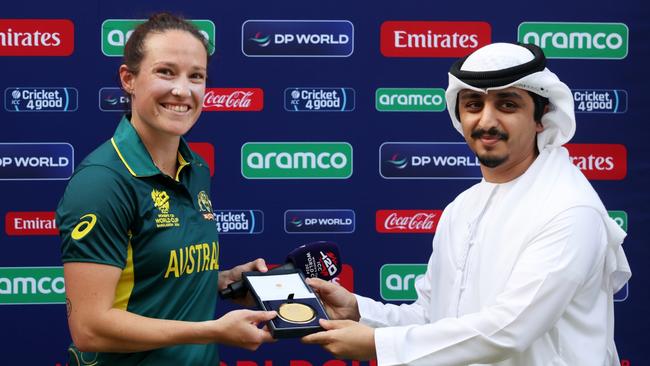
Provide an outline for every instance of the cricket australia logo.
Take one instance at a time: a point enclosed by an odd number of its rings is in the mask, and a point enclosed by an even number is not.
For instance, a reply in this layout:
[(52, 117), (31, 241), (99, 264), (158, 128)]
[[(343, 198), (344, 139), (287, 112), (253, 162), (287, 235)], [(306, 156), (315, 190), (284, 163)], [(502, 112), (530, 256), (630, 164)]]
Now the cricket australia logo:
[(205, 219), (214, 221), (214, 217), (212, 205), (208, 195), (205, 191), (200, 191), (197, 196), (197, 201), (199, 209)]
[(159, 210), (159, 213), (155, 220), (157, 228), (176, 227), (180, 226), (180, 221), (174, 214), (169, 212), (170, 210), (170, 198), (166, 191), (160, 191), (153, 189), (151, 193), (151, 197), (155, 208)]

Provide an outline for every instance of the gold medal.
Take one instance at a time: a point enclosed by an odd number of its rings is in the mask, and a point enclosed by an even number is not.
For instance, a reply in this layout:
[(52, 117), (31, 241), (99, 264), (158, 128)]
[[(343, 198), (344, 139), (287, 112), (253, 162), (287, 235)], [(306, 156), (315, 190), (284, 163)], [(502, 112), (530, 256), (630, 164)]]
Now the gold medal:
[(278, 311), (278, 315), (284, 320), (291, 323), (302, 324), (309, 323), (316, 317), (316, 313), (313, 308), (307, 305), (299, 303), (284, 303), (279, 307)]

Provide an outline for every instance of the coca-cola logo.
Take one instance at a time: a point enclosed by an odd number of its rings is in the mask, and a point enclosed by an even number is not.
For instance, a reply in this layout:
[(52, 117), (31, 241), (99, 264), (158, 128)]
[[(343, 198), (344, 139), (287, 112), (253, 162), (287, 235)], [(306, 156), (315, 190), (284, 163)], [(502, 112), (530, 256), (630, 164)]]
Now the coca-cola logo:
[(434, 233), (436, 229), (442, 210), (378, 210), (376, 214), (376, 231), (382, 233)]
[(203, 111), (261, 111), (263, 108), (263, 90), (259, 88), (208, 88), (204, 97), (203, 106)]

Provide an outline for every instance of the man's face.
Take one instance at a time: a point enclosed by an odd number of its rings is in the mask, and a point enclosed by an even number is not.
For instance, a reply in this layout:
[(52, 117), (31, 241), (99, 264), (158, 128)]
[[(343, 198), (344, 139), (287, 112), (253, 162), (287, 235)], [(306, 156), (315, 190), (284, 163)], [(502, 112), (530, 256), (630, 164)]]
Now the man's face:
[(484, 167), (494, 174), (505, 173), (524, 167), (521, 173), (533, 162), (536, 156), (536, 134), (544, 129), (542, 125), (535, 122), (533, 117), (534, 105), (532, 97), (524, 90), (517, 88), (511, 87), (506, 89), (490, 91), (486, 94), (466, 89), (460, 92), (458, 100), (459, 115), (464, 136), (470, 148), (477, 156)]

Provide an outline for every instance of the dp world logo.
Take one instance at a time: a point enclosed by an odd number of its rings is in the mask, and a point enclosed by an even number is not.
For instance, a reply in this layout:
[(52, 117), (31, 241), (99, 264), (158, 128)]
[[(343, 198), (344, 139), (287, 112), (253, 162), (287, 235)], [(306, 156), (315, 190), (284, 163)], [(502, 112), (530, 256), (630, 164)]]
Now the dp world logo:
[(401, 170), (407, 167), (408, 163), (407, 159), (399, 154), (400, 153), (394, 153), (390, 158), (385, 161), (386, 164), (395, 168), (396, 169)]
[(287, 210), (284, 215), (285, 227), (285, 232), (290, 233), (353, 233), (355, 230), (355, 211), (347, 209), (327, 209), (315, 210)]
[(626, 24), (620, 23), (587, 23), (555, 22), (522, 22), (518, 28), (518, 42), (535, 44), (544, 50), (544, 54), (549, 58), (577, 58), (600, 59), (624, 59), (628, 53), (628, 38), (629, 30)]
[(480, 164), (478, 159), (465, 143), (457, 142), (386, 142), (379, 147), (379, 174), (386, 179), (481, 179)]
[[(136, 27), (140, 24), (145, 22), (145, 19), (107, 19), (102, 23), (101, 30), (101, 45), (104, 55), (112, 57), (122, 57), (124, 50), (124, 46)], [(188, 21), (198, 28), (200, 33), (208, 40), (208, 49), (210, 54), (214, 54), (215, 24), (209, 20), (190, 20)]]
[(345, 142), (251, 142), (243, 145), (241, 151), (241, 170), (244, 177), (250, 179), (348, 179), (352, 174), (352, 146)]
[(426, 273), (426, 264), (384, 264), (380, 270), (380, 294), (383, 299), (389, 301), (411, 301), (417, 299), (417, 293), (415, 289), (415, 282)]
[(107, 112), (123, 112), (129, 110), (129, 106), (130, 100), (129, 96), (124, 93), (121, 88), (113, 87), (104, 87), (99, 90), (99, 110)]
[(5, 89), (5, 110), (11, 112), (73, 112), (77, 110), (78, 102), (78, 93), (77, 89), (70, 87), (47, 87), (43, 88), (21, 87), (11, 87)]
[(252, 37), (248, 39), (253, 42), (255, 44), (260, 47), (266, 47), (270, 44), (271, 40), (271, 36), (269, 35), (264, 36), (261, 32), (258, 32)]
[(352, 23), (346, 20), (247, 20), (242, 25), (242, 53), (249, 57), (348, 57), (353, 53), (354, 45), (354, 28)]

